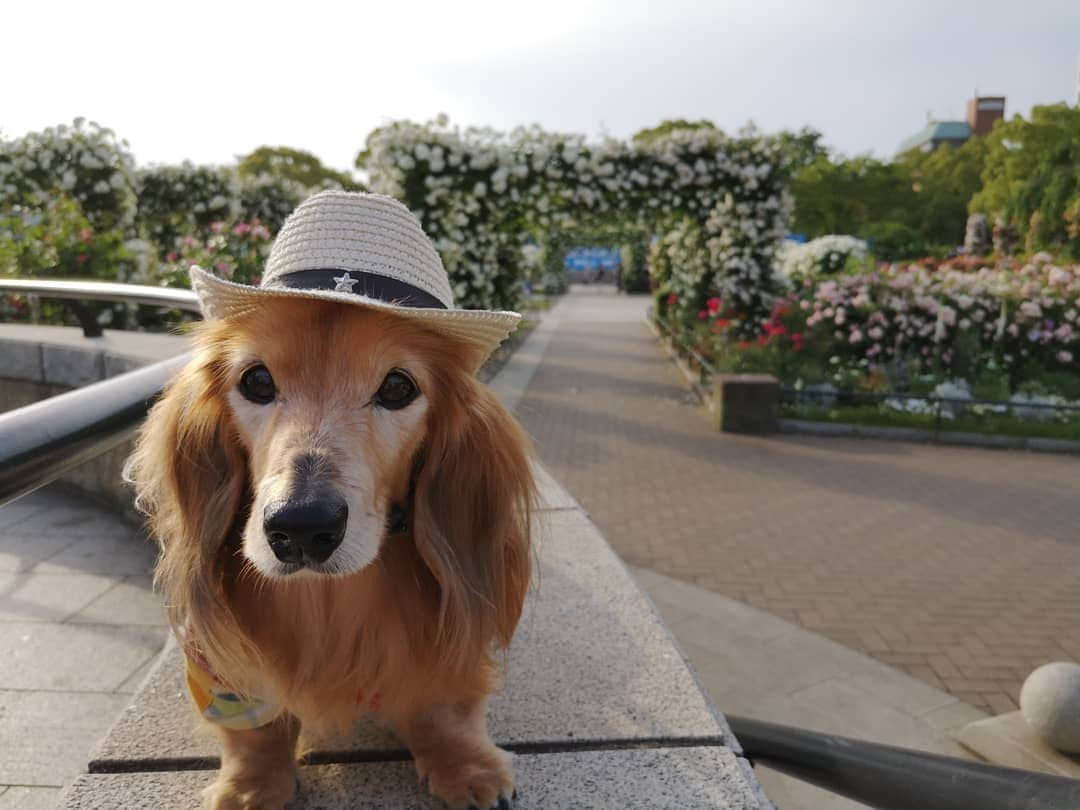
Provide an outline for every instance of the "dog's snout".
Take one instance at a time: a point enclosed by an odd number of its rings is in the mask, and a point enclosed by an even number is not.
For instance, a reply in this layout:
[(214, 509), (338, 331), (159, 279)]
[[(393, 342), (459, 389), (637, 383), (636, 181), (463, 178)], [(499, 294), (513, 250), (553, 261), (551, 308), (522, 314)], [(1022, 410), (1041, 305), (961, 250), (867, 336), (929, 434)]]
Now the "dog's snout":
[(340, 495), (325, 495), (320, 497), (296, 501), (289, 500), (268, 505), (264, 510), (264, 529), (268, 543), (276, 557), (283, 562), (296, 564), (325, 562), (339, 545), (344, 536), (348, 515), (348, 506)]

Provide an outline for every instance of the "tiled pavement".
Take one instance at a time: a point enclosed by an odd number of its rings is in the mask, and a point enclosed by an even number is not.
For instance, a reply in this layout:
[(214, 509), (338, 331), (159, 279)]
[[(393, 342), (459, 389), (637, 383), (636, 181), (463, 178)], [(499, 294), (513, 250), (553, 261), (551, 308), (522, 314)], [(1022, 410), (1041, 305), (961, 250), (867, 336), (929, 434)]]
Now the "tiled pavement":
[(1020, 683), (1033, 668), (1048, 661), (1080, 659), (1080, 462), (1074, 457), (850, 439), (736, 437), (716, 433), (642, 322), (646, 298), (617, 297), (603, 288), (579, 288), (559, 305), (560, 325), (515, 411), (535, 440), (543, 462), (591, 514), (608, 540), (626, 561), (749, 603), (899, 668), (973, 705), (998, 713), (1015, 709)]
[(160, 601), (151, 591), (149, 575), (154, 557), (152, 548), (117, 517), (71, 490), (51, 486), (0, 509), (0, 792), (0, 810), (31, 810), (53, 806), (61, 788), (85, 767), (88, 752), (130, 700), (145, 671), (164, 643), (166, 632)]

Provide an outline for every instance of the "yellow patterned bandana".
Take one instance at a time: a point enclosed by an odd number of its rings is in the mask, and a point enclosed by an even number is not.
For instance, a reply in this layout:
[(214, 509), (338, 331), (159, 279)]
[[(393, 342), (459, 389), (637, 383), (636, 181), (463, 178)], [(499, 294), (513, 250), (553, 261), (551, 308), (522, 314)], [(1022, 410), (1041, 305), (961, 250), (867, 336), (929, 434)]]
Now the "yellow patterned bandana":
[(185, 664), (187, 687), (200, 713), (207, 721), (231, 730), (250, 730), (269, 724), (281, 714), (281, 707), (259, 698), (243, 698), (216, 675), (207, 663), (189, 642), (185, 647)]

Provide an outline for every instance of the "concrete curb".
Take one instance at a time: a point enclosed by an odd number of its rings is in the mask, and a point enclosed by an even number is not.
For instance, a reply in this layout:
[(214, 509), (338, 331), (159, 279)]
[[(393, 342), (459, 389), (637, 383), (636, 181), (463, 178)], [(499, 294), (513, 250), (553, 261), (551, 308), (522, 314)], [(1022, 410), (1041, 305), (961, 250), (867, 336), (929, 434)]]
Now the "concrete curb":
[(874, 426), (792, 419), (780, 419), (780, 428), (782, 433), (853, 438), (864, 438), (1004, 450), (1020, 450), (1032, 452), (1070, 454), (1080, 454), (1080, 442), (1057, 439), (943, 431), (937, 432), (913, 428)]

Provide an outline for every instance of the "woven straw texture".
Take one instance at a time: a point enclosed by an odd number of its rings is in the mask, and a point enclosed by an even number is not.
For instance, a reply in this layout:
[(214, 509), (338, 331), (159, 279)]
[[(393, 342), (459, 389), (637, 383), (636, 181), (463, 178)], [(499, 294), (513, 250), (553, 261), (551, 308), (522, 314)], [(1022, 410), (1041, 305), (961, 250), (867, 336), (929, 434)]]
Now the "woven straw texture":
[(307, 269), (329, 269), (367, 272), (405, 282), (428, 292), (449, 308), (453, 308), (453, 297), (448, 278), (440, 258), (417, 220), (403, 204), (392, 198), (380, 195), (325, 191), (302, 202), (288, 218), (275, 240), (262, 281), (262, 286), (274, 286), (275, 279), (281, 275)]
[[(504, 340), (522, 318), (515, 312), (453, 309), (453, 295), (441, 259), (411, 212), (398, 201), (381, 195), (326, 191), (305, 200), (289, 217), (275, 240), (259, 287), (238, 284), (221, 279), (198, 267), (191, 268), (191, 280), (205, 318), (228, 318), (252, 311), (268, 299), (289, 298), (328, 300), (387, 312), (424, 323), (427, 327), (479, 346), (485, 358)], [(347, 292), (279, 286), (275, 281), (285, 274), (312, 269), (328, 269), (371, 273), (404, 282), (431, 294), (448, 309), (408, 307)]]

